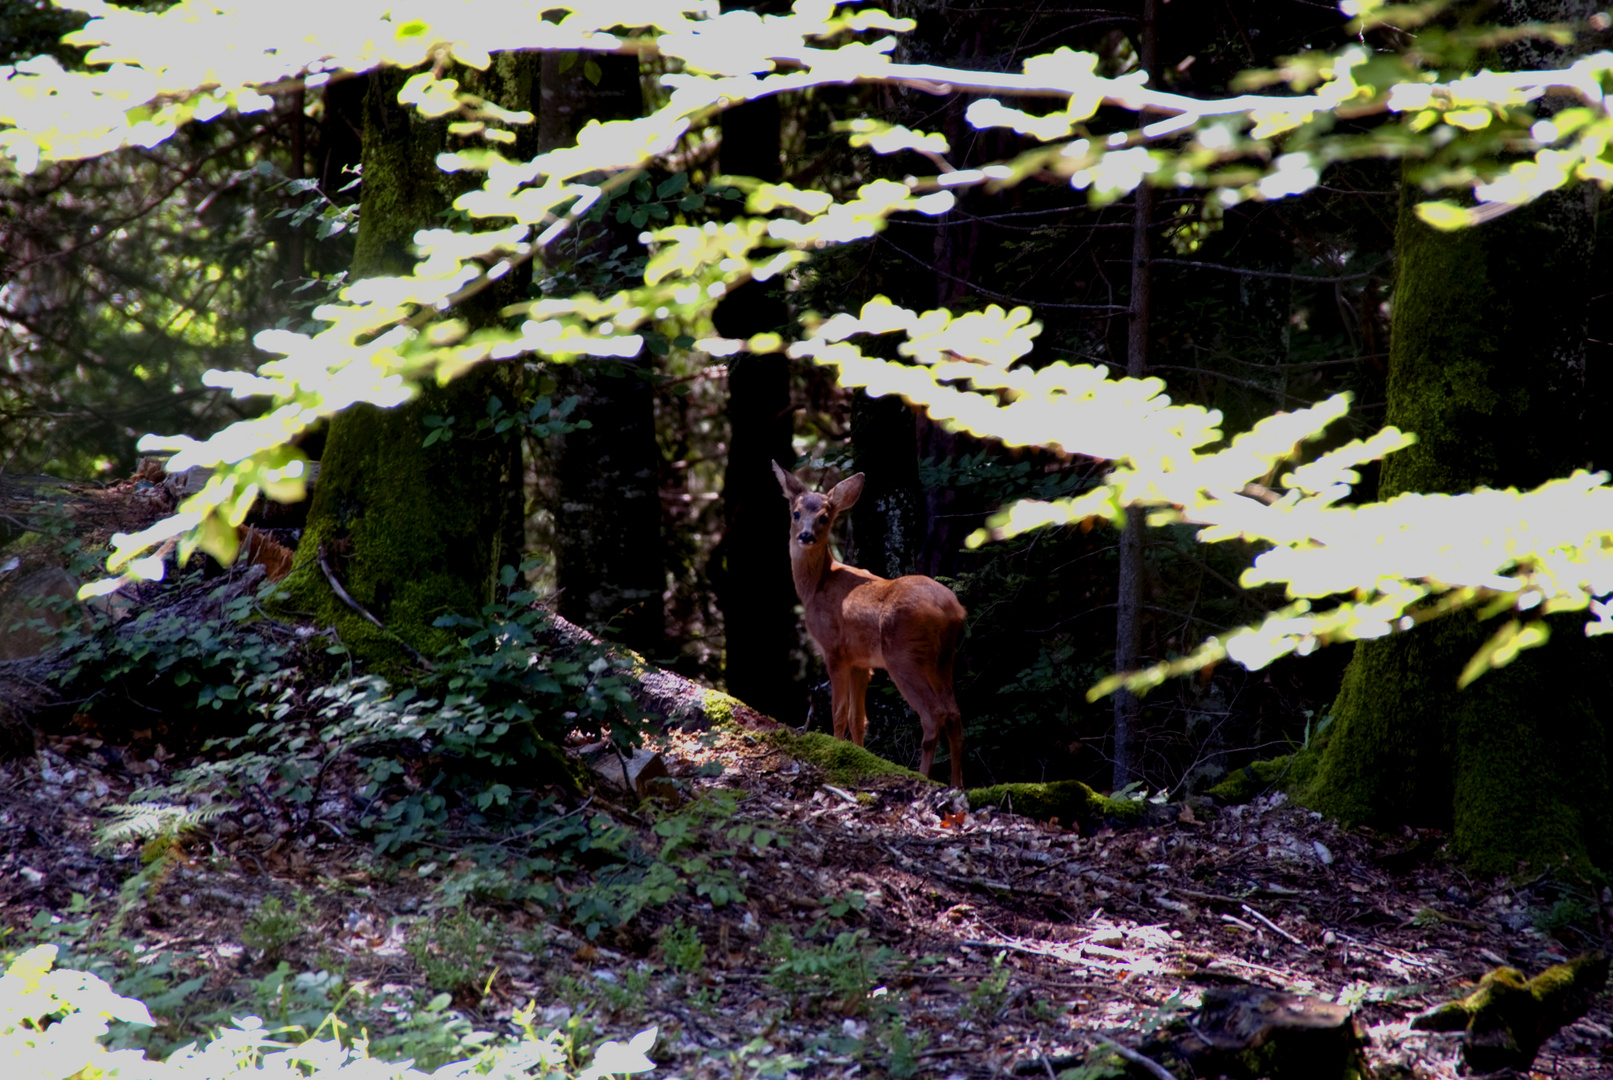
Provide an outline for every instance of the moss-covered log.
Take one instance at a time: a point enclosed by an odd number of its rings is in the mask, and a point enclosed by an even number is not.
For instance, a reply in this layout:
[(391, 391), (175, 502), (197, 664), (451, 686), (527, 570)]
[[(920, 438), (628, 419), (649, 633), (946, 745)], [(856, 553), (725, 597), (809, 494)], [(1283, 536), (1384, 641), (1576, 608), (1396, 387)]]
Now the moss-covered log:
[(1500, 967), (1484, 975), (1477, 989), (1465, 999), (1449, 1002), (1411, 1020), (1413, 1030), (1448, 1031), (1465, 1030), (1464, 1059), (1470, 1068), (1484, 1073), (1504, 1069), (1528, 1071), (1544, 1042), (1566, 1025), (1582, 1017), (1608, 984), (1609, 958), (1599, 951), (1547, 969), (1529, 981), (1516, 968)]

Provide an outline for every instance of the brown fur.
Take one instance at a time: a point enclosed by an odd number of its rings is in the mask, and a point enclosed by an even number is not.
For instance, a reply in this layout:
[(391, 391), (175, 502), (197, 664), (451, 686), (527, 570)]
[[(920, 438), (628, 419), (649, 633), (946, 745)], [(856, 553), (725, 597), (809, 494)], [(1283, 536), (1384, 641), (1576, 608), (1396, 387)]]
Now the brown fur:
[(874, 667), (887, 669), (904, 699), (918, 712), (923, 729), (920, 772), (929, 776), (939, 735), (944, 731), (951, 751), (951, 786), (962, 788), (962, 724), (953, 689), (953, 666), (967, 613), (951, 590), (925, 575), (909, 575), (890, 580), (835, 560), (829, 550), (829, 536), (836, 517), (857, 502), (865, 482), (861, 472), (843, 480), (827, 493), (810, 492), (799, 479), (775, 463), (773, 467), (792, 509), (789, 549), (796, 591), (802, 602), (807, 630), (830, 672), (834, 734), (862, 746), (866, 730), (865, 692)]

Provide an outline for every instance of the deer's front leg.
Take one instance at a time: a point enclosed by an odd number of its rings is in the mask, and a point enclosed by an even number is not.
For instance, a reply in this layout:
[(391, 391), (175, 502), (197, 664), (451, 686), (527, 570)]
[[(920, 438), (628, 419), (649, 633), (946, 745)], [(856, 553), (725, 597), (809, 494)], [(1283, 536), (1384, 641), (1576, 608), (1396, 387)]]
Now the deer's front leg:
[(851, 737), (852, 701), (853, 675), (850, 665), (830, 658), (828, 663), (831, 686), (831, 709), (834, 734), (836, 738), (847, 739)]
[(873, 670), (859, 666), (853, 666), (849, 672), (851, 708), (850, 740), (859, 747), (864, 745), (867, 724), (866, 705), (866, 692)]

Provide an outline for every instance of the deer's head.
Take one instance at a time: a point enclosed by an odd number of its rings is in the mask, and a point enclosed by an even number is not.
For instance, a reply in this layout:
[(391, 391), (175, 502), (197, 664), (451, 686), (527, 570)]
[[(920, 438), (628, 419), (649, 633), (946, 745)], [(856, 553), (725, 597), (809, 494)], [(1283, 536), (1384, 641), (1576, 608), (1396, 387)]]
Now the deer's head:
[(838, 515), (855, 504), (863, 490), (865, 479), (864, 473), (858, 473), (844, 479), (826, 493), (813, 492), (796, 476), (774, 462), (773, 469), (790, 504), (791, 514), (791, 540), (804, 548), (810, 548), (826, 540)]

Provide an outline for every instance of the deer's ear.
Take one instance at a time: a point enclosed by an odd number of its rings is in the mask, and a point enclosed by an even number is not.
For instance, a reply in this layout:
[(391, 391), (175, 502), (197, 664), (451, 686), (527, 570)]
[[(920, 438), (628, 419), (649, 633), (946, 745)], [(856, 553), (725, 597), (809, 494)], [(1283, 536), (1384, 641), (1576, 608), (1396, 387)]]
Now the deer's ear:
[(862, 493), (865, 483), (865, 474), (857, 473), (842, 480), (829, 492), (828, 499), (837, 512), (842, 512), (852, 507), (857, 501)]
[(772, 462), (772, 469), (780, 484), (786, 498), (793, 499), (806, 491), (805, 485), (799, 479), (776, 462)]

